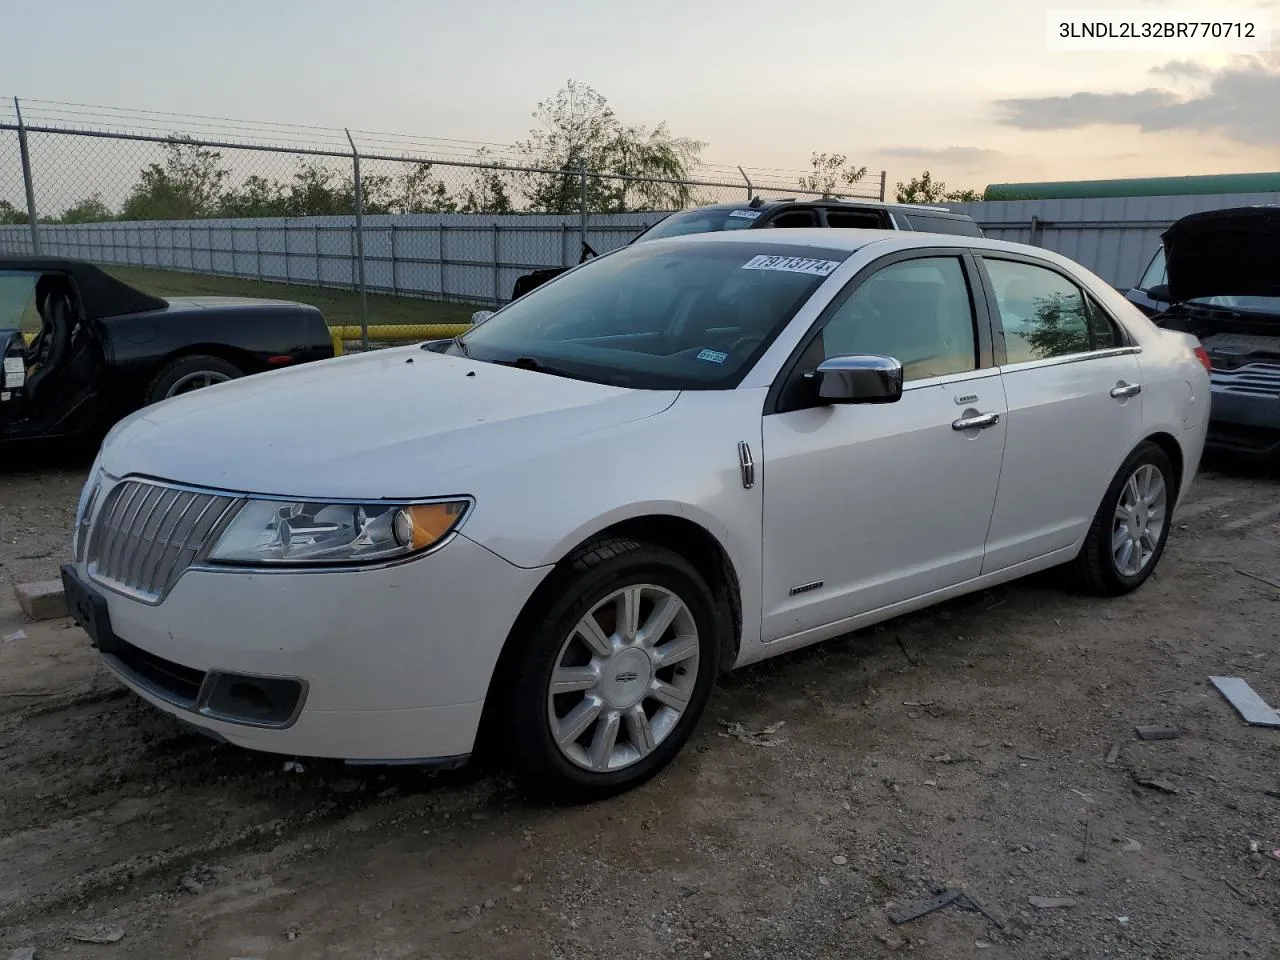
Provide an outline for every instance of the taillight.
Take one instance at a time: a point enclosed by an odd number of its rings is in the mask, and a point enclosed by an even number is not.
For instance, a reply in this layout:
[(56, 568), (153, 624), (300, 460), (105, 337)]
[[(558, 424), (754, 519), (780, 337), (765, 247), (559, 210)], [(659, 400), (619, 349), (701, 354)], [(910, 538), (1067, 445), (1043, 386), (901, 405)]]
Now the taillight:
[(1205, 348), (1201, 345), (1197, 344), (1194, 349), (1194, 354), (1208, 372), (1212, 372), (1212, 362)]

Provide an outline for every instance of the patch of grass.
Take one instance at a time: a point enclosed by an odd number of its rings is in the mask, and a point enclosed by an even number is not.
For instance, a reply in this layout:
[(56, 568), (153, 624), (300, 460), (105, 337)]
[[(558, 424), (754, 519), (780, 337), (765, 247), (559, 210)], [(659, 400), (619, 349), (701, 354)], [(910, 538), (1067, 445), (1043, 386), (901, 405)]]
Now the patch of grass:
[[(140, 290), (163, 297), (210, 296), (235, 296), (287, 300), (314, 305), (320, 309), (329, 325), (359, 325), (361, 321), (360, 294), (351, 291), (127, 266), (103, 265), (105, 271)], [(406, 325), (470, 323), (471, 314), (482, 308), (475, 305), (372, 294), (368, 297), (369, 325), (386, 324)]]

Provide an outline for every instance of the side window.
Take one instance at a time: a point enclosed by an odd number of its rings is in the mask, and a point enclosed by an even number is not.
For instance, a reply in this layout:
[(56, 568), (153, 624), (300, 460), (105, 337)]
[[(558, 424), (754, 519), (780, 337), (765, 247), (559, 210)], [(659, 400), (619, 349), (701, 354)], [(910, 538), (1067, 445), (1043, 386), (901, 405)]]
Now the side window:
[(906, 217), (915, 231), (954, 235), (973, 236), (982, 236), (981, 232), (976, 223), (971, 220), (928, 215), (913, 212)]
[(1018, 262), (983, 258), (996, 296), (999, 317), (1004, 335), (1007, 363), (1012, 364), (1088, 352), (1092, 341), (1087, 308), (1081, 290), (1062, 276), (1046, 268)]
[(1145, 292), (1155, 286), (1166, 282), (1166, 270), (1165, 253), (1162, 245), (1156, 252), (1138, 284), (1137, 289)]
[(797, 209), (780, 213), (767, 223), (767, 228), (794, 228), (815, 227), (819, 225), (816, 211), (812, 209)]
[(35, 298), (35, 287), (41, 275), (37, 272), (28, 272), (0, 270), (0, 329), (19, 329), (26, 333), (35, 333), (41, 328), (41, 321)]
[(1091, 347), (1095, 350), (1106, 350), (1120, 347), (1126, 345), (1126, 338), (1116, 324), (1096, 302), (1090, 297), (1086, 297), (1087, 318), (1091, 337)]
[(890, 225), (887, 217), (882, 211), (853, 209), (849, 210), (828, 208), (825, 212), (828, 227), (837, 228), (888, 229)]
[(894, 357), (902, 363), (906, 380), (916, 380), (977, 369), (974, 317), (970, 292), (960, 258), (951, 257), (931, 257), (898, 262), (883, 268), (862, 282), (829, 319), (821, 334), (823, 358), (852, 354), (867, 354)]

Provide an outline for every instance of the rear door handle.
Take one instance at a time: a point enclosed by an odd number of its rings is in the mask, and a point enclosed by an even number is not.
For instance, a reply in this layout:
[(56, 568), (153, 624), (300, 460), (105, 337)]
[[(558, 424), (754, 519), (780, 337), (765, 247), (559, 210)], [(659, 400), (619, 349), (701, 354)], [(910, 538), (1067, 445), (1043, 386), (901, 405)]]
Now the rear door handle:
[(1141, 384), (1126, 384), (1122, 383), (1111, 389), (1110, 394), (1111, 398), (1120, 399), (1135, 396), (1141, 392)]
[(962, 431), (976, 428), (984, 429), (999, 423), (1000, 415), (996, 413), (987, 413), (954, 420), (952, 426), (955, 431)]

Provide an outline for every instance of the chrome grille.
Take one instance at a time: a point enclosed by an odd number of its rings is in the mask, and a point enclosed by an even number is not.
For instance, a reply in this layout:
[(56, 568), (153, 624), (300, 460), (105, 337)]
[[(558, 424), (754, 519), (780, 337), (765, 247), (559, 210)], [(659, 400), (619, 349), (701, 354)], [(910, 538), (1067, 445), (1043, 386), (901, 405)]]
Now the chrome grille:
[(159, 602), (205, 547), (212, 533), (235, 502), (234, 498), (146, 481), (127, 480), (113, 487), (106, 495), (92, 523), (87, 552), (87, 568), (90, 578), (104, 585), (148, 602)]
[(1211, 374), (1211, 383), (1214, 390), (1232, 394), (1272, 398), (1280, 398), (1280, 363), (1266, 362), (1254, 362), (1229, 370), (1214, 369)]

